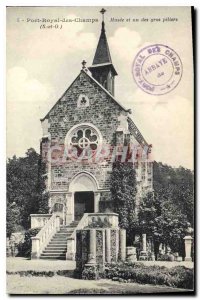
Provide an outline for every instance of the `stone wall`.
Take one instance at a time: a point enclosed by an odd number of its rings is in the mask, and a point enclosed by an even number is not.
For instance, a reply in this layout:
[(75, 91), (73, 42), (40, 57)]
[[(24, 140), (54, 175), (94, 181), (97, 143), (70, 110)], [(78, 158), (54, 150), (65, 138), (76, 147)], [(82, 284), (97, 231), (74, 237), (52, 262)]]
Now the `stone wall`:
[[(65, 146), (65, 139), (68, 132), (74, 125), (82, 123), (91, 123), (99, 129), (102, 135), (102, 144), (114, 145), (115, 141), (115, 132), (119, 124), (118, 118), (121, 114), (126, 115), (127, 113), (104, 91), (96, 84), (92, 81), (93, 80), (82, 71), (76, 80), (75, 80), (67, 91), (61, 98), (47, 116), (48, 120), (48, 126), (46, 124), (46, 119), (42, 122), (45, 122), (45, 134), (48, 128), (48, 133), (50, 137), (51, 147), (55, 145), (59, 147), (60, 154), (58, 156), (63, 157), (64, 153), (61, 154)], [(88, 162), (81, 163), (69, 159), (65, 162), (61, 161), (51, 165), (51, 190), (68, 190), (70, 181), (79, 171), (86, 171), (94, 175), (98, 182), (100, 189), (109, 189), (110, 185), (110, 175), (112, 168), (112, 164), (109, 159), (106, 159), (104, 164)], [(78, 107), (77, 102), (80, 94), (86, 95), (89, 99), (89, 106), (83, 107)], [(44, 153), (48, 147), (45, 139), (42, 145), (42, 152)]]

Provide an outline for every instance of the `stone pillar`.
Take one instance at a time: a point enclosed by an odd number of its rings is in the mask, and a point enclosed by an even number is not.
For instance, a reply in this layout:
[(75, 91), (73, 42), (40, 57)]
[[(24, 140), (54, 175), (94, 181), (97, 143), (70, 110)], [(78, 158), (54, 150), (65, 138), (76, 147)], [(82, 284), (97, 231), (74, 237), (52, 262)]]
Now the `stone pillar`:
[(94, 211), (95, 213), (99, 212), (99, 206), (100, 196), (100, 192), (94, 192)]
[(88, 264), (95, 264), (96, 262), (96, 230), (94, 229), (90, 229), (90, 245), (89, 249), (90, 249), (89, 255), (89, 259)]
[(146, 238), (146, 234), (142, 234), (142, 252), (146, 252), (147, 251)]
[(60, 229), (60, 217), (58, 214), (56, 217), (56, 231), (59, 231)]
[(111, 240), (110, 229), (106, 229), (105, 232), (106, 230), (105, 234), (106, 232), (106, 246), (105, 244), (106, 252), (106, 262), (109, 263), (111, 262)]
[(186, 236), (183, 238), (185, 242), (185, 261), (192, 261), (191, 255), (192, 241), (193, 238), (192, 237), (188, 235), (189, 236)]
[(67, 247), (66, 258), (67, 260), (71, 260), (74, 261), (75, 259), (76, 250), (75, 247), (75, 243), (76, 243), (74, 238), (68, 238), (67, 241)]
[(74, 219), (74, 204), (71, 202), (74, 202), (73, 196), (74, 198), (74, 196), (72, 192), (68, 192), (66, 195), (66, 225), (70, 224)]
[(129, 262), (133, 262), (137, 261), (137, 258), (136, 247), (126, 247), (126, 253), (127, 261)]
[(32, 246), (31, 255), (31, 259), (39, 259), (40, 247), (40, 238), (36, 237), (33, 237), (31, 238), (32, 242)]
[(48, 204), (49, 212), (50, 213), (52, 206), (52, 202), (51, 195), (48, 200)]
[(119, 232), (119, 254), (120, 260), (125, 261), (126, 259), (126, 230), (124, 229), (120, 229)]

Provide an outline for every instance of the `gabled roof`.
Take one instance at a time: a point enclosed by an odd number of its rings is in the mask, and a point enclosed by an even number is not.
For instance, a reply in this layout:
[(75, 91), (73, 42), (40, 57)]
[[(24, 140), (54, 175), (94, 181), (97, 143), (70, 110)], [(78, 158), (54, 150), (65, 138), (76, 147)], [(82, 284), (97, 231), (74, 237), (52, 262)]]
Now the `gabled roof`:
[[(118, 106), (126, 112), (129, 112), (130, 110), (125, 108), (122, 104), (115, 99), (113, 95), (112, 95), (97, 81), (88, 73), (87, 68), (86, 70), (82, 69), (78, 76), (75, 79), (64, 93), (58, 100), (46, 115), (44, 118), (43, 118), (39, 120), (43, 121), (47, 118), (49, 114), (52, 110), (63, 97), (67, 92), (73, 84), (78, 78), (81, 74), (82, 73), (83, 73), (89, 78), (105, 92)], [(145, 146), (149, 146), (145, 139), (143, 137), (139, 130), (136, 126), (132, 119), (129, 116), (127, 119), (128, 123), (128, 127), (130, 132), (135, 138), (140, 145)]]
[(81, 71), (75, 79), (68, 88), (62, 95), (50, 110), (45, 116), (45, 117), (40, 119), (40, 121), (44, 121), (48, 116), (49, 114), (52, 110), (57, 104), (64, 96), (71, 87), (76, 80), (77, 80), (81, 73), (84, 73), (86, 75), (96, 84), (114, 101), (126, 112), (130, 111), (128, 110), (130, 109), (127, 109), (114, 98), (114, 96), (109, 93), (108, 90), (107, 90), (97, 81), (90, 75), (89, 76), (88, 72), (82, 69)]

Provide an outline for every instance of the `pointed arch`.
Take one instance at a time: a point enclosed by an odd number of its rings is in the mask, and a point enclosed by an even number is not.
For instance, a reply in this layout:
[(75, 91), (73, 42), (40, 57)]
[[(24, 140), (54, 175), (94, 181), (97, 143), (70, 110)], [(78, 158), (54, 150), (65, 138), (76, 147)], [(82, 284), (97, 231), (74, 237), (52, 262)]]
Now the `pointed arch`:
[(83, 191), (97, 191), (99, 187), (96, 178), (90, 173), (86, 171), (84, 171), (77, 174), (73, 177), (71, 183), (70, 181), (69, 190), (70, 192)]

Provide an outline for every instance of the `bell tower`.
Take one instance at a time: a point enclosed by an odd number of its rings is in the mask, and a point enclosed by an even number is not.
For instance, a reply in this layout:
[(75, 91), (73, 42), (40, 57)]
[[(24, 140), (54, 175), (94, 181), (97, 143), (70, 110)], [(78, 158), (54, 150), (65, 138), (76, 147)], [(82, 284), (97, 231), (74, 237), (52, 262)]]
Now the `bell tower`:
[(112, 63), (111, 57), (107, 40), (105, 28), (104, 18), (104, 14), (106, 11), (103, 7), (100, 12), (102, 15), (102, 25), (101, 32), (99, 40), (95, 54), (93, 61), (92, 66), (88, 68), (92, 74), (92, 75), (96, 81), (97, 80), (107, 91), (114, 96), (114, 79), (117, 74), (117, 73)]

